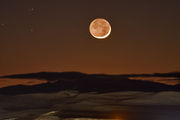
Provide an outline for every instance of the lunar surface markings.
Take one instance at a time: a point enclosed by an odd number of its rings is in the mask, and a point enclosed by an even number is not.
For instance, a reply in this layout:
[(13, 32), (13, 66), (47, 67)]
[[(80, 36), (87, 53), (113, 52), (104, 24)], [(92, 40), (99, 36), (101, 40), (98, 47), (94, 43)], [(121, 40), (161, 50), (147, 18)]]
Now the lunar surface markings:
[(93, 20), (90, 25), (89, 28), (90, 32), (92, 36), (99, 39), (103, 39), (107, 37), (108, 37), (111, 32), (111, 26), (108, 21), (102, 18), (98, 18), (94, 20)]

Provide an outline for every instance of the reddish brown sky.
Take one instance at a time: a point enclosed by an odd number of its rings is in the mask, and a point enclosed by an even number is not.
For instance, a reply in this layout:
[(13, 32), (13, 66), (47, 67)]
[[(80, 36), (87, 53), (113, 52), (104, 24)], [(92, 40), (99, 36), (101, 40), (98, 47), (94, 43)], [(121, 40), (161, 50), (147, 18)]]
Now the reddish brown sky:
[[(0, 75), (8, 74), (34, 72), (45, 71), (79, 71), (89, 73), (144, 73), (178, 71), (180, 70), (180, 34), (180, 1), (178, 0), (97, 0), (25, 0), (1, 0), (0, 3)], [(88, 30), (90, 22), (97, 17), (105, 18), (109, 21), (112, 27), (112, 33), (105, 41), (97, 40), (91, 36)]]

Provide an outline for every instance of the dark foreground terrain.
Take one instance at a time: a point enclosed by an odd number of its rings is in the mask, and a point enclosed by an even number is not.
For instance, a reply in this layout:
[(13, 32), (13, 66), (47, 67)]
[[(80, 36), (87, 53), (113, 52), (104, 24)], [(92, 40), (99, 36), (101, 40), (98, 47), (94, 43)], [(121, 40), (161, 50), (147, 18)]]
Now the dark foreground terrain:
[[(34, 85), (25, 85), (21, 84), (0, 88), (0, 120), (69, 120), (100, 120), (107, 119), (130, 120), (180, 120), (180, 86), (178, 82), (180, 75), (179, 73), (150, 74), (143, 74), (139, 75), (135, 74), (127, 75), (115, 75), (93, 74), (85, 74), (77, 72), (65, 72), (61, 73), (51, 72), (41, 72), (39, 73), (23, 74), (4, 76), (0, 79), (21, 79), (25, 80), (27, 79), (42, 80), (47, 82)], [(162, 77), (162, 79), (166, 78), (166, 82), (168, 79), (168, 83), (175, 80), (177, 84), (175, 85), (164, 84), (157, 81), (149, 81), (137, 79), (131, 79), (133, 78), (146, 77), (146, 78), (153, 77)]]

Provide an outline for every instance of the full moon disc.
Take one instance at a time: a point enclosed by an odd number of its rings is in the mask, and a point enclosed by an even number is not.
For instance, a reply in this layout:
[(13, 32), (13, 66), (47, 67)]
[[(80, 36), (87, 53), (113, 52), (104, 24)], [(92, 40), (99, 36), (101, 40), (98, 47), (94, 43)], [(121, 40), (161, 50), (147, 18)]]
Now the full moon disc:
[(102, 18), (98, 18), (94, 20), (93, 20), (90, 25), (89, 28), (90, 32), (92, 36), (99, 39), (103, 39), (109, 36), (111, 32), (111, 26), (108, 21)]

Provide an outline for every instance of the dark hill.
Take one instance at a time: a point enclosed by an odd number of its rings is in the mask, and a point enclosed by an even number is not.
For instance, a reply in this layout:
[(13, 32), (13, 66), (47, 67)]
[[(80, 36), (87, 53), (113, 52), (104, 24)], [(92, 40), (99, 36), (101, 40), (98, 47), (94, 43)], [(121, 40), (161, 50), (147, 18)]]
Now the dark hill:
[(51, 81), (52, 79), (52, 81), (55, 80), (62, 79), (60, 78), (69, 79), (80, 78), (88, 75), (78, 72), (40, 72), (38, 73), (33, 73), (21, 74), (9, 75), (0, 77), (3, 78), (14, 78), (18, 79), (16, 78), (32, 79), (42, 79)]
[(107, 92), (130, 91), (139, 91), (150, 92), (171, 91), (180, 91), (180, 85), (172, 86), (153, 82), (137, 80), (131, 80), (127, 78), (129, 77), (122, 75), (116, 75), (90, 74), (92, 75), (75, 72), (64, 72), (60, 73), (54, 72), (39, 72), (41, 73), (22, 74), (16, 75), (4, 76), (4, 78), (27, 78), (25, 79), (31, 78), (51, 80), (56, 80), (55, 82), (49, 83), (51, 82), (38, 85), (28, 86), (22, 85), (5, 87), (0, 89), (0, 94), (19, 94), (40, 93), (47, 93), (58, 92), (64, 90), (76, 90), (80, 92), (98, 92), (102, 93)]

